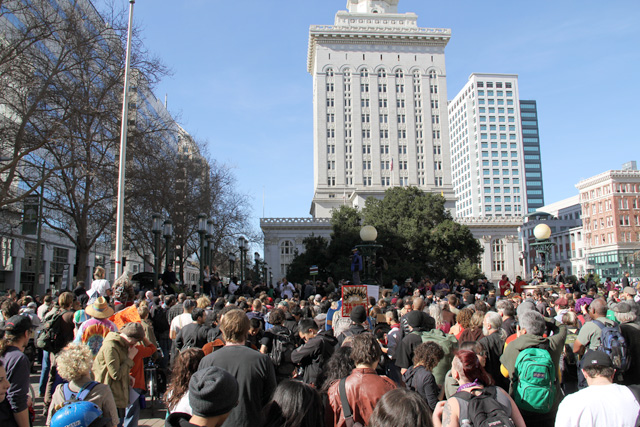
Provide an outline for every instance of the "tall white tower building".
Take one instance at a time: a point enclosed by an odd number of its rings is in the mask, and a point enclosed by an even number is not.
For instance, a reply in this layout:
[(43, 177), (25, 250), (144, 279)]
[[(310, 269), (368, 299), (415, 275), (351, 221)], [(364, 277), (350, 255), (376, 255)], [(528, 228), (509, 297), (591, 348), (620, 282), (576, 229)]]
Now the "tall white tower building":
[(450, 103), (448, 108), (453, 186), (457, 200), (456, 205), (456, 217), (522, 216), (527, 214), (527, 202), (525, 181), (521, 119), (517, 75), (503, 74), (488, 74), (472, 73), (467, 83)]
[(348, 0), (347, 11), (338, 11), (333, 26), (311, 26), (310, 31), (308, 57), (308, 71), (312, 74), (314, 83), (314, 193), (310, 214), (317, 218), (330, 217), (332, 209), (344, 204), (362, 207), (367, 197), (382, 197), (386, 189), (392, 186), (415, 186), (425, 191), (441, 193), (447, 200), (447, 207), (453, 210), (455, 201), (451, 179), (445, 61), (444, 50), (452, 34), (449, 29), (419, 28), (414, 13), (399, 14), (397, 10), (398, 0)]

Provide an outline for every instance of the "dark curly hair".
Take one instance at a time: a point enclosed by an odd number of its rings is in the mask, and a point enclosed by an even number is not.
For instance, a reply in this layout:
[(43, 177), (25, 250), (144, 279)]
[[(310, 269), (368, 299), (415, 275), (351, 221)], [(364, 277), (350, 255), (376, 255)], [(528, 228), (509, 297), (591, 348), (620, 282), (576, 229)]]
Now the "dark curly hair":
[(191, 377), (196, 371), (202, 358), (204, 357), (204, 353), (201, 349), (195, 348), (189, 348), (180, 353), (174, 363), (172, 372), (171, 381), (164, 396), (164, 400), (168, 410), (171, 411), (178, 403), (188, 390)]
[(413, 364), (424, 366), (426, 370), (430, 371), (437, 366), (440, 361), (444, 356), (444, 352), (441, 346), (430, 340), (429, 342), (422, 343), (416, 347), (414, 351)]
[(471, 319), (474, 313), (474, 311), (468, 308), (464, 308), (466, 309), (461, 309), (456, 318), (457, 322), (465, 329), (469, 328), (471, 325)]

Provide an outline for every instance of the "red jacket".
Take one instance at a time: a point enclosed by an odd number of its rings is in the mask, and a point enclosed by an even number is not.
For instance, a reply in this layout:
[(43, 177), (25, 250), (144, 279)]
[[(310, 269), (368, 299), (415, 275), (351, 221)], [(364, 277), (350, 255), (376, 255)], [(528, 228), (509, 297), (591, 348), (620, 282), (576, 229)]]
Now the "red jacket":
[(136, 345), (138, 351), (133, 360), (134, 364), (129, 374), (134, 377), (135, 381), (133, 387), (142, 390), (146, 390), (146, 385), (144, 373), (144, 363), (143, 359), (149, 357), (154, 354), (157, 350), (156, 346), (152, 344), (148, 345), (150, 346)]
[[(347, 378), (345, 386), (348, 401), (352, 411), (354, 422), (359, 422), (366, 425), (379, 399), (387, 392), (396, 388), (395, 384), (392, 380), (385, 376), (379, 376), (373, 369), (365, 368), (355, 368)], [(339, 393), (339, 381), (335, 381), (328, 390), (329, 405), (326, 410), (325, 422), (326, 426), (345, 427), (346, 425)]]

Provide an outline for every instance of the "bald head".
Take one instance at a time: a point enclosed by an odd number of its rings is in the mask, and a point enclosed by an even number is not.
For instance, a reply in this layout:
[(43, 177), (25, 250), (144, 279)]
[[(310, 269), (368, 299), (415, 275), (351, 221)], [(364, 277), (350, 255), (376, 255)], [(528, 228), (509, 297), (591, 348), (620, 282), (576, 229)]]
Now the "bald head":
[(591, 303), (589, 308), (592, 313), (599, 317), (606, 316), (607, 312), (607, 306), (605, 301), (601, 298), (597, 298)]
[(420, 297), (416, 297), (415, 299), (414, 297), (412, 304), (413, 310), (419, 311), (422, 310), (422, 309), (424, 305), (424, 300)]

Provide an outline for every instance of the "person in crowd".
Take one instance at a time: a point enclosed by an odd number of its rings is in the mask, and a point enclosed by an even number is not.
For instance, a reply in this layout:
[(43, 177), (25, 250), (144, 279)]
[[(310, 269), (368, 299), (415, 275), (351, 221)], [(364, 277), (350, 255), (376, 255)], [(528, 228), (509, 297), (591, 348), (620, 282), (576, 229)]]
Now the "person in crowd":
[(193, 322), (184, 326), (178, 333), (176, 339), (176, 348), (178, 352), (188, 348), (203, 348), (206, 343), (209, 329), (205, 324), (205, 311), (201, 308), (195, 308), (191, 313), (191, 315)]
[[(130, 371), (130, 375), (133, 379), (133, 383), (132, 386), (134, 391), (139, 395), (144, 395), (147, 389), (147, 385), (145, 379), (145, 372), (144, 359), (151, 357), (156, 353), (157, 349), (156, 345), (152, 342), (149, 339), (144, 331), (144, 325), (143, 328), (143, 338), (136, 345), (137, 352), (133, 358), (134, 364)], [(137, 418), (133, 425), (137, 427)]]
[(0, 362), (0, 425), (13, 427), (17, 425), (15, 421), (14, 415), (10, 404), (4, 403), (6, 402), (7, 392), (11, 385), (7, 378), (7, 373), (2, 362)]
[[(291, 353), (295, 346), (292, 331), (284, 326), (285, 320), (285, 312), (281, 309), (275, 309), (270, 313), (269, 322), (274, 326), (265, 332), (261, 341), (260, 350), (261, 353), (272, 356), (271, 359), (274, 364), (276, 377), (278, 382), (282, 381), (291, 377), (295, 368), (294, 364), (291, 359)], [(278, 351), (282, 352), (281, 357), (274, 354), (274, 346), (278, 346)]]
[(164, 401), (169, 414), (175, 412), (193, 415), (191, 407), (189, 403), (189, 383), (192, 376), (197, 370), (200, 362), (205, 355), (201, 349), (197, 348), (188, 348), (181, 352), (178, 356), (174, 365), (171, 376), (171, 381), (168, 386), (164, 396)]
[(24, 352), (32, 332), (32, 324), (29, 317), (19, 315), (15, 315), (4, 321), (5, 336), (0, 340), (0, 360), (6, 371), (6, 377), (10, 384), (6, 397), (0, 404), (4, 408), (0, 411), (7, 425), (21, 427), (30, 427), (28, 402), (30, 363)]
[(327, 404), (327, 396), (329, 388), (337, 381), (348, 376), (355, 369), (355, 365), (351, 356), (352, 348), (349, 346), (344, 346), (336, 349), (332, 356), (329, 359), (326, 364), (325, 369), (326, 375), (320, 388), (320, 392)]
[(443, 311), (439, 304), (434, 303), (428, 307), (429, 315), (435, 320), (436, 328), (441, 330), (445, 333), (449, 333), (451, 325), (451, 323), (444, 321)]
[(109, 281), (104, 278), (106, 273), (104, 268), (98, 265), (94, 270), (93, 279), (90, 290), (87, 292), (88, 298), (87, 304), (90, 304), (99, 297), (107, 297), (112, 295), (112, 290)]
[(556, 427), (616, 426), (621, 427), (635, 427), (640, 419), (640, 405), (629, 388), (625, 386), (613, 383), (615, 372), (611, 359), (606, 353), (597, 350), (586, 353), (582, 361), (582, 370), (588, 384), (588, 387), (566, 396), (559, 406), (555, 423)]
[(303, 380), (306, 383), (316, 387), (322, 384), (324, 375), (323, 370), (324, 363), (330, 358), (334, 351), (337, 341), (331, 330), (319, 332), (319, 328), (316, 322), (312, 319), (307, 318), (300, 321), (299, 326), (299, 334), (304, 344), (291, 353), (291, 361), (299, 365), (304, 369)]
[(431, 371), (435, 368), (444, 356), (444, 351), (436, 342), (430, 341), (418, 345), (414, 351), (413, 364), (403, 375), (403, 379), (408, 388), (417, 392), (427, 403), (431, 410), (435, 409), (440, 391), (435, 379)]
[(510, 300), (502, 300), (502, 299), (496, 302), (496, 309), (497, 313), (501, 316), (502, 322), (501, 328), (506, 332), (506, 337), (516, 333), (516, 322), (515, 318), (516, 312), (514, 305)]
[(394, 309), (389, 309), (385, 314), (386, 321), (390, 328), (390, 329), (387, 333), (387, 354), (393, 362), (395, 359), (395, 353), (397, 345), (402, 338), (403, 337), (402, 332), (398, 318), (397, 311)]
[(493, 312), (489, 312), (485, 314), (483, 324), (483, 337), (478, 342), (483, 345), (487, 355), (487, 359), (485, 369), (494, 381), (495, 384), (506, 390), (509, 390), (509, 383), (500, 372), (500, 358), (502, 355), (506, 338), (506, 333), (502, 327), (502, 319), (499, 313)]
[(622, 384), (629, 385), (640, 384), (640, 326), (637, 322), (638, 319), (635, 308), (636, 303), (627, 301), (617, 304), (614, 310), (616, 320), (620, 323), (620, 330), (625, 340), (629, 353), (628, 355), (630, 360), (629, 367), (623, 374)]
[(472, 315), (469, 327), (465, 328), (465, 329), (460, 336), (459, 341), (463, 342), (466, 341), (476, 341), (480, 340), (483, 336), (482, 326), (484, 321), (484, 317), (485, 313), (479, 310), (475, 310), (477, 311)]
[(170, 359), (170, 353), (172, 341), (169, 336), (170, 324), (168, 320), (168, 308), (173, 297), (171, 296), (164, 296), (164, 305), (159, 302), (163, 301), (158, 297), (154, 297), (154, 304), (150, 311), (150, 315), (154, 332), (158, 343), (162, 351), (162, 358), (160, 361), (160, 366), (164, 369), (168, 368)]
[(85, 312), (90, 318), (81, 324), (75, 335), (74, 343), (78, 344), (82, 343), (87, 345), (95, 357), (102, 345), (104, 338), (111, 332), (117, 332), (118, 328), (109, 318), (114, 314), (114, 310), (108, 304), (104, 297), (98, 297), (94, 302), (86, 307)]
[(264, 427), (324, 427), (323, 416), (323, 405), (319, 394), (316, 389), (304, 383), (296, 381), (287, 380), (280, 383), (276, 389), (272, 400), (266, 408), (266, 419)]
[(134, 405), (129, 411), (130, 401), (130, 387), (131, 379), (130, 372), (134, 365), (134, 359), (139, 350), (135, 345), (144, 338), (144, 331), (140, 323), (127, 323), (119, 333), (110, 332), (105, 339), (93, 363), (92, 371), (96, 380), (109, 386), (112, 390), (120, 421), (119, 425), (125, 424), (125, 417), (128, 421), (137, 419), (136, 409), (140, 406)]
[[(165, 423), (165, 427), (222, 427), (238, 404), (242, 395), (236, 378), (228, 372), (213, 365), (194, 372), (189, 382), (189, 405), (193, 414), (174, 412), (168, 417)], [(241, 425), (229, 422), (225, 425)]]
[(262, 425), (264, 419), (262, 410), (271, 399), (276, 386), (276, 378), (273, 364), (268, 356), (245, 346), (250, 326), (250, 322), (243, 310), (235, 309), (226, 313), (221, 319), (220, 326), (226, 345), (218, 350), (204, 357), (200, 363), (199, 371), (213, 365), (225, 370), (232, 374), (237, 380), (240, 393), (243, 397), (229, 416), (229, 425), (245, 427), (252, 427), (257, 424)]
[(169, 293), (174, 292), (174, 287), (178, 281), (176, 274), (173, 270), (173, 264), (168, 264), (165, 269), (165, 270), (161, 276), (162, 282), (165, 287)]
[(456, 339), (460, 340), (462, 333), (467, 329), (471, 327), (471, 321), (474, 311), (470, 308), (465, 308), (460, 311), (456, 317), (457, 323), (450, 328), (450, 334), (455, 335)]
[(71, 395), (79, 396), (88, 390), (87, 394), (81, 399), (97, 405), (103, 413), (111, 419), (111, 426), (116, 427), (119, 418), (113, 395), (109, 386), (91, 380), (91, 371), (93, 360), (92, 350), (88, 346), (81, 344), (71, 344), (58, 354), (56, 359), (59, 375), (69, 383), (58, 385), (53, 394), (47, 417), (46, 425), (50, 426), (53, 414), (61, 408), (69, 399)]
[(37, 314), (41, 321), (44, 320), (45, 315), (50, 311), (53, 306), (53, 297), (50, 295), (46, 295), (43, 299), (43, 303), (39, 306), (37, 310)]
[(326, 416), (325, 423), (330, 426), (345, 427), (347, 423), (343, 406), (343, 400), (348, 404), (353, 416), (353, 421), (366, 425), (379, 399), (387, 392), (396, 388), (395, 382), (385, 376), (379, 376), (375, 370), (378, 365), (382, 351), (374, 335), (370, 333), (362, 333), (353, 337), (351, 342), (352, 350), (351, 357), (355, 364), (355, 368), (350, 375), (343, 380), (334, 382), (328, 391), (328, 397), (329, 405), (326, 409)]
[(177, 298), (173, 295), (169, 296), (171, 302), (168, 304), (167, 317), (168, 322), (171, 326), (171, 324), (176, 317), (184, 313), (184, 303), (187, 297), (185, 293), (179, 293)]
[[(589, 304), (588, 313), (592, 320), (586, 322), (582, 326), (574, 343), (573, 352), (581, 356), (587, 351), (597, 350), (601, 343), (602, 328), (615, 326), (616, 322), (606, 317), (608, 308), (604, 299), (600, 298), (596, 298)], [(581, 369), (578, 372), (579, 381), (577, 386), (581, 389), (587, 387), (586, 379), (581, 374)], [(581, 363), (578, 367), (581, 368)]]
[[(502, 364), (501, 371), (504, 376), (509, 378), (511, 382), (511, 390), (517, 385), (513, 383), (519, 378), (515, 368), (521, 351), (533, 348), (542, 351), (547, 351), (553, 365), (553, 372), (559, 372), (560, 357), (563, 350), (567, 332), (566, 326), (558, 323), (553, 319), (548, 318), (548, 325), (545, 318), (538, 312), (534, 310), (527, 310), (518, 316), (520, 329), (518, 337), (506, 346), (500, 360)], [(554, 390), (549, 390), (550, 398), (555, 395), (548, 412), (538, 412), (521, 408), (520, 412), (528, 425), (552, 425), (557, 410), (557, 406), (562, 396), (559, 381), (555, 381)], [(552, 334), (550, 337), (545, 336), (548, 328)]]
[(403, 388), (399, 388), (386, 392), (378, 402), (369, 420), (368, 427), (394, 427), (401, 426), (424, 427), (433, 427), (431, 411), (422, 396), (417, 392)]
[(338, 345), (342, 346), (345, 340), (350, 337), (353, 337), (366, 332), (365, 324), (367, 321), (366, 310), (364, 306), (355, 306), (351, 311), (349, 317), (351, 321), (351, 326), (343, 332), (337, 337)]
[[(459, 350), (466, 350), (473, 351), (477, 356), (481, 366), (484, 368), (486, 365), (487, 357), (487, 353), (483, 346), (478, 342), (469, 341), (465, 342), (462, 342), (459, 347)], [(446, 374), (444, 383), (443, 388), (445, 398), (447, 399), (454, 395), (457, 391), (457, 389), (460, 385), (454, 377), (453, 377), (451, 368)]]
[(524, 420), (514, 401), (507, 392), (499, 387), (493, 386), (493, 381), (481, 365), (479, 359), (473, 351), (465, 350), (459, 350), (453, 360), (452, 367), (452, 377), (460, 384), (457, 393), (444, 402), (438, 403), (432, 417), (433, 425), (437, 427), (455, 427), (462, 426), (462, 420), (471, 420), (475, 414), (469, 412), (471, 407), (469, 400), (473, 397), (469, 396), (490, 393), (490, 398), (495, 399), (504, 412), (514, 423), (516, 427), (527, 427)]
[[(59, 325), (59, 332), (56, 338), (56, 344), (57, 352), (64, 348), (67, 344), (73, 341), (75, 329), (73, 304), (75, 300), (75, 295), (71, 292), (63, 292), (58, 298), (58, 310), (62, 312)], [(56, 385), (60, 380), (57, 371), (55, 358), (56, 354), (54, 353), (49, 355), (50, 359), (50, 369), (44, 398), (45, 408), (48, 408), (51, 402), (51, 397)], [(46, 412), (42, 415), (46, 415)]]
[(103, 413), (97, 405), (91, 402), (85, 401), (71, 401), (55, 413), (51, 420), (51, 427), (67, 427), (71, 426), (78, 427), (105, 427), (111, 425), (111, 420), (107, 415)]

